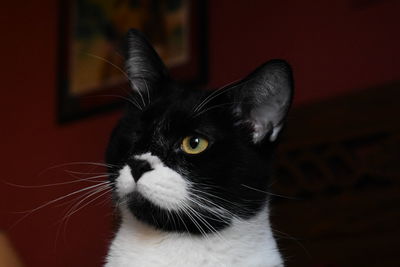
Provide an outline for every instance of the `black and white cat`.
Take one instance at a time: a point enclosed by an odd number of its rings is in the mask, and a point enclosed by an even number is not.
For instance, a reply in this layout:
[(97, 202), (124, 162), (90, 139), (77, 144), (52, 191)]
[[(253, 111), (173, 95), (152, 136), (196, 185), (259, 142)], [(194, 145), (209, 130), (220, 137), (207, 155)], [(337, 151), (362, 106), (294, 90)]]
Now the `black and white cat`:
[(105, 267), (159, 267), (163, 266), (186, 267), (213, 267), (217, 266), (242, 267), (255, 267), (284, 266), (270, 227), (267, 190), (270, 182), (270, 165), (276, 141), (292, 99), (293, 84), (290, 66), (282, 60), (273, 60), (265, 63), (241, 81), (214, 91), (208, 91), (182, 87), (170, 79), (167, 71), (160, 58), (139, 31), (131, 30), (128, 36), (129, 52), (127, 62), (127, 71), (134, 92), (131, 97), (131, 103), (112, 134), (107, 153), (107, 162), (110, 166), (110, 172), (115, 174), (110, 177), (114, 190), (115, 200), (121, 214), (121, 223), (109, 250)]

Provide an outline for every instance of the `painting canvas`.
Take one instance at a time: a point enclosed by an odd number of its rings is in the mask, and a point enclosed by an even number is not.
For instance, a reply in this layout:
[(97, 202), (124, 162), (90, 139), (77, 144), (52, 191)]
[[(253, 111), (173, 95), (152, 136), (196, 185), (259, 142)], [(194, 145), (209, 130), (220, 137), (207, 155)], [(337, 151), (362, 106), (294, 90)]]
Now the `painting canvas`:
[(129, 90), (128, 80), (124, 68), (126, 46), (126, 33), (131, 28), (139, 29), (143, 32), (155, 48), (171, 72), (173, 77), (184, 83), (193, 83), (204, 81), (205, 72), (203, 46), (202, 42), (204, 32), (202, 19), (204, 15), (203, 1), (185, 0), (76, 0), (63, 2), (61, 10), (62, 16), (61, 26), (60, 87), (59, 116), (61, 121), (79, 118), (116, 105), (119, 99), (124, 98)]

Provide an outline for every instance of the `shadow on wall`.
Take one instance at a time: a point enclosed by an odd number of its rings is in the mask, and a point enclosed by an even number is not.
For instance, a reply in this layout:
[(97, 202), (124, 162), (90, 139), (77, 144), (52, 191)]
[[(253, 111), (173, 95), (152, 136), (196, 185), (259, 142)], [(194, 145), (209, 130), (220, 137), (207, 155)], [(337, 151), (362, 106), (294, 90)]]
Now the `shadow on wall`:
[(274, 210), (275, 227), (279, 230), (276, 234), (280, 239), (284, 254), (289, 256), (288, 266), (398, 266), (397, 244), (400, 233), (397, 225), (400, 220), (397, 204), (400, 200), (400, 169), (397, 161), (400, 156), (400, 126), (398, 122), (400, 107), (394, 100), (400, 97), (400, 82), (390, 85), (373, 88), (337, 98), (295, 109), (289, 121), (284, 143), (280, 148), (277, 161), (277, 175), (274, 191), (280, 195), (291, 196), (292, 199), (279, 198), (275, 199), (276, 206)]

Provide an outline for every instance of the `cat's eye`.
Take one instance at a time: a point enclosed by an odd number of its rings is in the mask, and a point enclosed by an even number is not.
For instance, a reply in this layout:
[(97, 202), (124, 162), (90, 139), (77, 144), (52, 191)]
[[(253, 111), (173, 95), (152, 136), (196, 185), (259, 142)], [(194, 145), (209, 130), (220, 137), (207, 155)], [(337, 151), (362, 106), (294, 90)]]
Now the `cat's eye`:
[(206, 150), (209, 144), (208, 140), (207, 140), (204, 138), (197, 136), (186, 136), (182, 141), (181, 146), (181, 150), (186, 153), (189, 154), (198, 154)]

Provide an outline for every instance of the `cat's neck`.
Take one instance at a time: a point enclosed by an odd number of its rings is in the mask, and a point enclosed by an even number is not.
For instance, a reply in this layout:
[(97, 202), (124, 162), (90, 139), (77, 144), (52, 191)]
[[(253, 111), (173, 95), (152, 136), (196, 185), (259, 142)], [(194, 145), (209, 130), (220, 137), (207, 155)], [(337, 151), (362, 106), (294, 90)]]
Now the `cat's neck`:
[(107, 261), (106, 267), (127, 267), (132, 266), (151, 267), (174, 266), (178, 267), (189, 266), (193, 267), (204, 266), (257, 267), (283, 266), (282, 260), (273, 237), (269, 222), (267, 206), (254, 217), (248, 220), (235, 219), (229, 227), (215, 234), (209, 234), (205, 236), (196, 236), (188, 234), (170, 233), (159, 231), (138, 221), (128, 213), (123, 212), (121, 226), (111, 246)]

